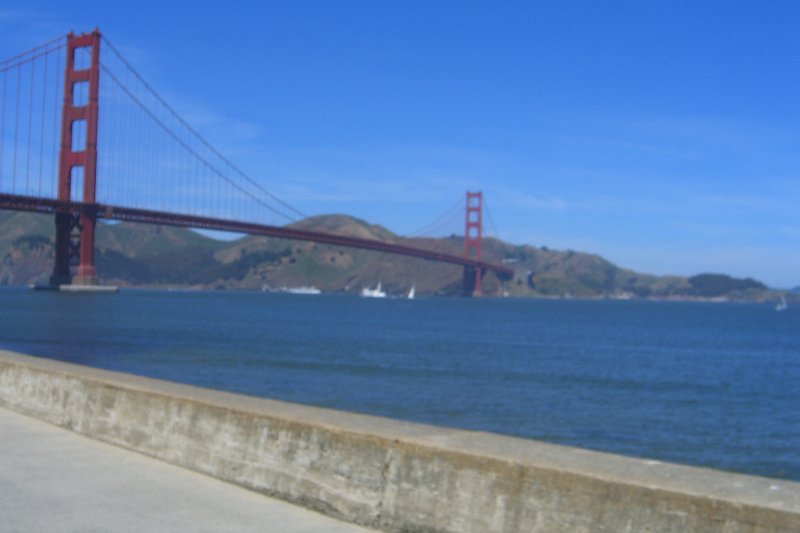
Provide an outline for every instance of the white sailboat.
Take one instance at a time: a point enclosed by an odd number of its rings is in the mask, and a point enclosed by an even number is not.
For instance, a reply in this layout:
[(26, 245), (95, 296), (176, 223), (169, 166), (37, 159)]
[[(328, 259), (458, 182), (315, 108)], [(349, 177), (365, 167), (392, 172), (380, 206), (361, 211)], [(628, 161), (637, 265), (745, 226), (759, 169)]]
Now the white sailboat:
[(407, 296), (407, 299), (414, 299), (415, 297), (415, 285), (412, 284), (412, 286)]
[(361, 297), (378, 298), (384, 298), (388, 295), (382, 290), (381, 282), (380, 281), (375, 289), (371, 289), (368, 287), (364, 287), (360, 293)]
[(776, 305), (775, 310), (778, 311), (785, 311), (788, 307), (787, 303), (784, 296), (782, 295), (780, 296), (780, 300)]

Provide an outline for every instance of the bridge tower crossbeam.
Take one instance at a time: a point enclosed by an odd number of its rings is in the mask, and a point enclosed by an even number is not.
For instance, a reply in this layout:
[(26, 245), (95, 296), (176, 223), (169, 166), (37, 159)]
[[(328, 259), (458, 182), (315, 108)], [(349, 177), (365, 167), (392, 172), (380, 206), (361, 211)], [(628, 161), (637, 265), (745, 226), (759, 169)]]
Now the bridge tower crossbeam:
[[(62, 205), (69, 206), (73, 202), (82, 202), (85, 208), (78, 210), (67, 207), (59, 210), (55, 215), (56, 239), (54, 270), (50, 280), (51, 285), (57, 285), (73, 283), (77, 285), (94, 285), (97, 281), (94, 263), (94, 238), (97, 215), (96, 210), (90, 207), (96, 205), (96, 181), (97, 157), (100, 32), (95, 31), (79, 35), (69, 34), (67, 38), (64, 92), (61, 121), (61, 141), (59, 155), (57, 196)], [(71, 197), (73, 179), (81, 181), (82, 195), (80, 199)], [(82, 69), (82, 61), (85, 56), (81, 53), (89, 56), (89, 65)], [(73, 279), (72, 267), (77, 260), (77, 269)], [(89, 94), (85, 101), (79, 99), (82, 94)]]

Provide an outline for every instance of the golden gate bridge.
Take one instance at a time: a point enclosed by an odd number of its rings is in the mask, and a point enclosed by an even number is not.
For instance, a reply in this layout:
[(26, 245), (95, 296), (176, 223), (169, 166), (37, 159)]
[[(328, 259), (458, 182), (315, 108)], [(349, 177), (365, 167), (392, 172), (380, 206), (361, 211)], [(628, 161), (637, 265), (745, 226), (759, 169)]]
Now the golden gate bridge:
[(269, 191), (214, 147), (167, 103), (99, 31), (65, 35), (0, 62), (0, 209), (52, 214), (55, 221), (55, 257), (50, 286), (97, 284), (94, 262), (95, 226), (101, 219), (215, 230), (322, 243), (414, 257), (463, 267), (463, 294), (481, 294), (481, 278), (487, 271), (508, 280), (515, 272), (507, 266), (483, 261), (481, 246), (483, 230), (483, 200), (481, 192), (466, 193), (464, 254), (458, 255), (396, 243), (299, 229), (285, 225), (307, 216)]

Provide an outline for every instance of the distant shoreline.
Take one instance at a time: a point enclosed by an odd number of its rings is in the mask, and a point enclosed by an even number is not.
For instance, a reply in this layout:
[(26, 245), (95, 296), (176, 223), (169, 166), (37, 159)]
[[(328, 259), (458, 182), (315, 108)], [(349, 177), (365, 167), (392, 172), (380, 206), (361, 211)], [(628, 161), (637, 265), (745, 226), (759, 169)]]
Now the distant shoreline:
[[(782, 294), (789, 304), (800, 304), (800, 295), (792, 291), (771, 290), (766, 293), (759, 293), (740, 298), (725, 296), (708, 297), (684, 295), (666, 296), (653, 296), (641, 297), (634, 295), (599, 295), (595, 296), (583, 295), (578, 296), (568, 295), (509, 295), (485, 294), (478, 298), (491, 299), (589, 301), (624, 301), (670, 303), (726, 303), (749, 304), (774, 304), (778, 302)], [(219, 292), (238, 293), (258, 293), (292, 295), (286, 291), (266, 291), (244, 287), (202, 287), (180, 286), (142, 285), (131, 285), (119, 284), (119, 290), (130, 291), (142, 291), (186, 293), (214, 293)], [(322, 291), (318, 296), (333, 295), (352, 296), (357, 297), (359, 293), (351, 291)], [(30, 290), (30, 286), (21, 284), (1, 284), (0, 290)], [(446, 298), (461, 299), (461, 296), (446, 294), (419, 295), (423, 298)], [(390, 295), (389, 299), (401, 299), (406, 297), (402, 294)]]

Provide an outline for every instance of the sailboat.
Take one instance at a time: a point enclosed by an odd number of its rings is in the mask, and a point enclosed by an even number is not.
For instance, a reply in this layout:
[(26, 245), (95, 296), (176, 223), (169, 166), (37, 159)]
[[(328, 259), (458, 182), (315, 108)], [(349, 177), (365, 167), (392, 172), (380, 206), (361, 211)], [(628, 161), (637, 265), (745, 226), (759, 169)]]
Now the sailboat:
[(778, 311), (785, 311), (788, 307), (787, 303), (783, 294), (780, 296), (780, 300), (776, 305), (775, 310)]
[(384, 298), (388, 295), (382, 290), (381, 282), (380, 281), (375, 289), (371, 289), (368, 287), (364, 287), (360, 293), (361, 297), (378, 298)]
[(412, 284), (412, 286), (407, 296), (408, 299), (414, 299), (415, 297), (415, 285)]

